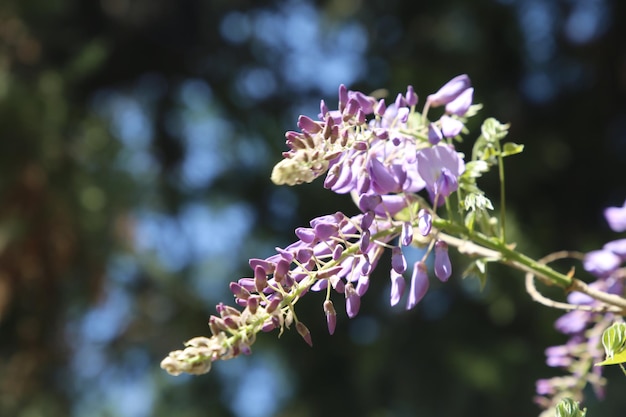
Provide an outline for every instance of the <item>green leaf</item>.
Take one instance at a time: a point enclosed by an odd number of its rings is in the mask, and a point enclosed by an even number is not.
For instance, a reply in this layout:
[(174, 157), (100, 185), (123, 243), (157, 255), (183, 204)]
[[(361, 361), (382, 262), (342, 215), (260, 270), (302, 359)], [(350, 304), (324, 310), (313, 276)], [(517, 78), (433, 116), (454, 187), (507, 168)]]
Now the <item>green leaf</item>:
[(607, 359), (601, 362), (595, 364), (595, 366), (617, 365), (618, 364), (626, 363), (626, 351), (623, 351), (613, 355), (613, 357)]
[(518, 154), (522, 152), (524, 148), (524, 145), (513, 143), (515, 142), (508, 142), (503, 145), (502, 156), (508, 156)]

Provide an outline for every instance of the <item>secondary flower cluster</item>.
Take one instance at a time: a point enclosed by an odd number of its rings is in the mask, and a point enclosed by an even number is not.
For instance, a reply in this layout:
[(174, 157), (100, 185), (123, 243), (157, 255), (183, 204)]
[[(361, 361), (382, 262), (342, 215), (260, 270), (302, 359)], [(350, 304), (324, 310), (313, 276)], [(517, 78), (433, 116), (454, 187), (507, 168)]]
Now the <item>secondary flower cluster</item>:
[[(160, 365), (171, 374), (208, 372), (213, 361), (249, 353), (258, 332), (294, 326), (308, 344), (312, 344), (310, 332), (296, 316), (294, 305), (309, 290), (326, 292), (323, 308), (330, 333), (335, 332), (336, 312), (331, 296), (332, 291), (344, 297), (346, 314), (351, 318), (357, 315), (362, 297), (367, 291), (371, 275), (385, 249), (391, 249), (391, 304), (396, 306), (402, 300), (406, 285), (403, 274), (408, 270), (402, 249), (416, 241), (429, 246), (426, 255), (413, 266), (406, 308), (413, 308), (428, 291), (429, 281), (425, 258), (434, 251), (434, 275), (442, 281), (448, 281), (452, 270), (446, 242), (437, 239), (437, 232), (431, 225), (437, 209), (459, 186), (459, 178), (465, 170), (463, 158), (454, 148), (451, 140), (462, 132), (466, 115), (472, 104), (473, 90), (466, 74), (455, 78), (427, 98), (422, 115), (415, 111), (418, 98), (411, 85), (391, 103), (339, 86), (338, 110), (330, 110), (322, 100), (318, 121), (302, 115), (297, 122), (301, 132), (286, 132), (288, 150), (272, 172), (274, 183), (291, 185), (311, 181), (326, 173), (324, 187), (340, 194), (351, 193), (361, 213), (351, 218), (340, 212), (311, 219), (310, 226), (295, 229), (299, 240), (266, 259), (250, 259), (252, 275), (229, 284), (236, 302), (243, 310), (221, 304), (217, 306), (218, 316), (210, 316), (209, 323), (212, 337), (197, 337), (187, 342), (185, 349), (172, 352)], [(428, 122), (427, 109), (445, 105), (443, 115), (436, 122)], [(426, 189), (432, 205), (415, 193)], [(396, 215), (404, 213), (400, 221)]]
[[(590, 307), (584, 310), (577, 309), (565, 314), (556, 321), (555, 326), (559, 331), (569, 336), (568, 342), (560, 346), (553, 346), (546, 349), (547, 362), (549, 366), (564, 368), (570, 372), (568, 376), (537, 380), (537, 402), (546, 408), (558, 402), (560, 398), (567, 396), (582, 401), (582, 391), (589, 382), (598, 396), (603, 398), (605, 381), (602, 375), (602, 367), (592, 365), (603, 360), (605, 352), (601, 344), (601, 338), (604, 330), (609, 327), (615, 318), (614, 314), (603, 312), (593, 307), (600, 307), (600, 303), (587, 295), (577, 292), (568, 295), (568, 303), (577, 306)], [(598, 279), (588, 286), (609, 294), (623, 295), (626, 270), (622, 265), (626, 260), (626, 239), (619, 239), (606, 243), (602, 249), (592, 251), (586, 254), (583, 260), (583, 268)], [(604, 210), (605, 219), (614, 232), (626, 232), (626, 201), (623, 207), (610, 207)]]

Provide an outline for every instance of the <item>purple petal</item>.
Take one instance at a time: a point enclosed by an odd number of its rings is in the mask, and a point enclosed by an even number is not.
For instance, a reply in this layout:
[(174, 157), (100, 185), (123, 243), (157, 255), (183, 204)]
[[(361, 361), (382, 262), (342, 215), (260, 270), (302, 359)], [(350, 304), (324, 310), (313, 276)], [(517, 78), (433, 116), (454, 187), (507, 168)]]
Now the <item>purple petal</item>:
[(427, 236), (430, 232), (432, 227), (432, 216), (430, 212), (424, 209), (420, 209), (418, 213), (418, 229), (419, 233), (423, 236)]
[(407, 93), (406, 91), (405, 99), (406, 103), (410, 106), (414, 106), (416, 105), (418, 101), (418, 97), (414, 90), (413, 86), (409, 85), (407, 88)]
[(456, 119), (454, 119), (445, 115), (440, 118), (441, 126), (441, 130), (444, 137), (448, 138), (452, 138), (460, 134), (464, 126), (462, 122)]
[(328, 300), (324, 302), (323, 308), (326, 316), (328, 329), (330, 336), (334, 333), (336, 326), (336, 312), (333, 305), (332, 301)]
[(296, 235), (302, 242), (307, 243), (311, 243), (315, 241), (315, 237), (316, 237), (314, 230), (310, 228), (299, 227), (295, 229), (295, 233)]
[(361, 275), (358, 280), (357, 285), (355, 290), (359, 297), (362, 297), (367, 291), (369, 287), (369, 277), (366, 275)]
[(567, 313), (560, 317), (555, 323), (555, 328), (561, 332), (565, 334), (573, 334), (578, 333), (585, 329), (587, 325), (589, 318), (590, 313), (584, 311), (576, 310)]
[(612, 252), (621, 257), (622, 260), (626, 259), (626, 239), (619, 239), (606, 243), (603, 247), (603, 249)]
[(386, 106), (384, 99), (380, 99), (375, 108), (375, 114), (378, 116), (383, 116), (385, 113), (387, 107)]
[(621, 263), (621, 258), (612, 252), (607, 250), (595, 250), (586, 254), (583, 261), (583, 265), (585, 270), (600, 278), (608, 276), (618, 268)]
[(452, 101), (446, 104), (446, 112), (450, 114), (454, 114), (458, 116), (462, 116), (466, 114), (468, 110), (472, 103), (474, 88), (468, 88), (462, 92), (459, 96)]
[(404, 222), (402, 226), (400, 241), (403, 246), (408, 246), (412, 243), (413, 239), (413, 228), (410, 222)]
[(450, 259), (448, 253), (448, 246), (445, 242), (440, 240), (435, 243), (435, 253), (434, 270), (436, 277), (440, 279), (440, 281), (445, 282), (448, 280), (451, 275), (452, 269)]
[(406, 271), (407, 265), (406, 260), (402, 252), (401, 248), (396, 246), (392, 250), (391, 262), (393, 271), (394, 271), (398, 274), (402, 274)]
[(409, 293), (409, 297), (407, 301), (407, 310), (414, 308), (417, 303), (422, 299), (428, 290), (429, 284), (426, 265), (423, 262), (419, 261), (414, 264), (412, 276), (410, 289)]
[(349, 91), (349, 95), (357, 101), (364, 114), (371, 114), (374, 112), (373, 107), (376, 104), (376, 100), (372, 97), (368, 96), (362, 92), (356, 91)]
[(390, 273), (391, 284), (391, 288), (390, 301), (392, 307), (398, 304), (404, 293), (406, 284), (405, 280), (403, 276), (392, 269)]
[(623, 207), (609, 207), (604, 210), (604, 215), (609, 225), (613, 231), (617, 232), (621, 232), (626, 231), (626, 201)]
[(392, 166), (387, 166), (382, 162), (376, 158), (372, 158), (369, 163), (368, 170), (372, 182), (371, 183), (372, 188), (379, 194), (387, 194), (393, 192), (397, 192), (401, 190), (401, 186), (404, 181), (404, 177), (400, 182), (398, 179), (395, 171)]
[(350, 318), (354, 318), (357, 315), (360, 308), (360, 298), (356, 291), (350, 282), (345, 285), (346, 309), (347, 314)]
[(311, 134), (317, 133), (322, 130), (322, 126), (319, 123), (304, 115), (300, 115), (297, 124), (300, 129), (304, 132)]
[(457, 98), (460, 94), (471, 86), (471, 82), (469, 78), (465, 73), (450, 80), (435, 93), (428, 96), (427, 100), (430, 104), (431, 107), (437, 107), (450, 102)]
[(363, 194), (359, 197), (358, 206), (362, 212), (367, 212), (374, 211), (378, 205), (379, 206), (382, 201), (382, 197), (377, 194)]
[(428, 134), (428, 139), (431, 144), (435, 145), (440, 142), (443, 138), (443, 135), (441, 131), (434, 123), (430, 123), (429, 125)]
[(386, 195), (382, 196), (382, 200), (380, 204), (374, 210), (376, 215), (386, 217), (388, 214), (393, 216), (403, 209), (406, 208), (409, 202), (405, 196), (398, 194), (393, 195)]
[(340, 111), (343, 111), (348, 101), (348, 91), (345, 85), (342, 83), (339, 87), (338, 96), (339, 94), (339, 101), (338, 106)]

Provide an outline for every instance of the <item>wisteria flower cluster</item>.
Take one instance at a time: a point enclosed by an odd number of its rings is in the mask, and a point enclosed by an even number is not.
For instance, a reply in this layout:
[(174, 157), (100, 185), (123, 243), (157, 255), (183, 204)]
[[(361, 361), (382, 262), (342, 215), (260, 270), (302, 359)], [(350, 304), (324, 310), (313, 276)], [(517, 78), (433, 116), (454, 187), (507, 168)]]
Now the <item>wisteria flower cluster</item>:
[[(565, 314), (556, 321), (555, 328), (569, 337), (567, 344), (546, 348), (547, 365), (563, 368), (569, 372), (568, 376), (537, 380), (537, 402), (546, 408), (552, 406), (562, 398), (571, 398), (581, 401), (583, 397), (583, 390), (587, 384), (591, 385), (598, 397), (603, 398), (606, 381), (602, 376), (602, 368), (595, 365), (603, 361), (608, 352), (604, 350), (600, 339), (606, 335), (605, 330), (620, 318), (624, 311), (617, 309), (611, 309), (605, 304), (581, 292), (571, 292), (567, 298), (569, 305), (578, 308)], [(626, 275), (626, 269), (623, 265), (626, 260), (626, 239), (618, 239), (606, 243), (602, 249), (592, 251), (582, 256), (583, 267), (597, 279), (588, 285), (604, 293), (618, 296), (624, 294), (624, 279)], [(626, 201), (623, 207), (610, 207), (605, 209), (604, 216), (611, 229), (616, 232), (626, 232)]]
[[(485, 281), (488, 263), (499, 262), (526, 272), (531, 282), (536, 278), (572, 292), (566, 305), (573, 310), (557, 322), (557, 328), (572, 337), (568, 344), (548, 349), (549, 365), (567, 367), (588, 359), (586, 371), (576, 367), (573, 377), (538, 381), (539, 404), (552, 410), (570, 409), (558, 401), (566, 396), (582, 399), (573, 388), (582, 381), (591, 382), (598, 390), (604, 382), (593, 362), (602, 359), (600, 340), (603, 330), (626, 309), (619, 266), (626, 256), (626, 240), (611, 242), (600, 251), (587, 254), (584, 267), (598, 277), (598, 281), (588, 285), (574, 277), (554, 270), (543, 260), (536, 261), (514, 250), (514, 246), (506, 242), (505, 219), (504, 158), (522, 152), (523, 146), (510, 142), (503, 142), (509, 127), (492, 118), (485, 119), (469, 157), (459, 152), (455, 145), (469, 132), (466, 124), (482, 107), (473, 103), (474, 90), (467, 75), (460, 75), (449, 81), (436, 92), (427, 96), (421, 112), (417, 108), (419, 99), (411, 85), (392, 102), (340, 86), (337, 109), (332, 109), (322, 100), (317, 118), (300, 116), (297, 123), (299, 130), (286, 132), (287, 150), (272, 172), (272, 181), (277, 184), (296, 185), (324, 176), (323, 187), (338, 194), (350, 194), (360, 213), (353, 216), (338, 212), (311, 219), (309, 226), (295, 229), (296, 241), (265, 259), (250, 259), (250, 275), (229, 283), (237, 308), (220, 303), (214, 316), (209, 318), (210, 337), (195, 337), (187, 342), (185, 349), (171, 352), (160, 365), (173, 376), (181, 373), (202, 374), (208, 372), (214, 362), (250, 353), (258, 333), (294, 327), (307, 344), (312, 345), (312, 334), (296, 314), (296, 304), (306, 293), (323, 293), (321, 304), (330, 334), (335, 331), (337, 319), (336, 303), (341, 300), (348, 318), (355, 317), (368, 290), (372, 274), (385, 250), (391, 253), (389, 304), (398, 305), (406, 295), (405, 309), (413, 309), (427, 293), (431, 276), (445, 283), (453, 273), (448, 251), (451, 245), (471, 260), (463, 275), (474, 275)], [(476, 180), (496, 166), (502, 184), (499, 216), (494, 215), (492, 203), (478, 185)], [(607, 209), (607, 220), (616, 231), (626, 230), (626, 207)], [(425, 247), (424, 256), (409, 267), (404, 253), (409, 245)], [(434, 259), (432, 272), (428, 270), (426, 260), (431, 255)]]

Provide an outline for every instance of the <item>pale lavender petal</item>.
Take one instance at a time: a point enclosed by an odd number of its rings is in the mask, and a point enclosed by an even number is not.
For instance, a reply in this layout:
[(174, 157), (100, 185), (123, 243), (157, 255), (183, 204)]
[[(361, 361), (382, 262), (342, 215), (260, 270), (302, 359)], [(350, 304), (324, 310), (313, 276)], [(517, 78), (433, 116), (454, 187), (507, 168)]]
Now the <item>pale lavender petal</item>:
[(362, 194), (359, 198), (358, 205), (362, 212), (367, 212), (373, 211), (382, 203), (382, 197), (377, 194)]
[(341, 84), (339, 87), (339, 91), (338, 93), (339, 97), (339, 101), (338, 106), (340, 111), (343, 111), (348, 101), (348, 91), (345, 85)]
[(419, 261), (414, 264), (409, 295), (406, 306), (407, 310), (414, 308), (417, 303), (422, 299), (428, 290), (429, 284), (426, 265), (423, 262)]
[(452, 101), (446, 104), (446, 112), (450, 114), (454, 114), (458, 116), (463, 116), (468, 110), (472, 103), (474, 88), (468, 88), (462, 92), (459, 96)]
[(561, 332), (565, 334), (573, 334), (578, 333), (585, 329), (587, 325), (589, 318), (590, 313), (588, 312), (578, 310), (574, 310), (565, 314), (558, 319), (555, 323), (555, 328)]
[(358, 314), (360, 307), (360, 298), (356, 291), (350, 282), (345, 285), (346, 309), (346, 311), (349, 318), (354, 318)]
[(452, 138), (460, 134), (464, 126), (462, 122), (458, 120), (445, 115), (440, 118), (441, 126), (441, 130), (444, 137), (448, 138)]
[(359, 297), (361, 297), (366, 293), (368, 288), (369, 288), (369, 277), (365, 275), (361, 275), (357, 281), (357, 285), (355, 290)]
[(451, 275), (452, 269), (450, 259), (448, 253), (448, 246), (445, 242), (440, 240), (435, 243), (435, 253), (434, 270), (436, 277), (440, 279), (443, 283), (447, 281)]
[(400, 241), (403, 246), (408, 246), (412, 243), (413, 239), (413, 228), (411, 223), (409, 222), (404, 222), (402, 226)]
[(609, 225), (613, 231), (617, 232), (621, 232), (626, 231), (626, 201), (622, 207), (609, 207), (604, 210), (604, 215)]
[(469, 78), (465, 73), (450, 80), (435, 93), (428, 96), (427, 101), (433, 108), (451, 102), (463, 92), (471, 86), (471, 82)]
[(607, 250), (596, 250), (590, 252), (585, 255), (583, 262), (584, 269), (589, 272), (598, 277), (605, 277), (609, 275), (617, 269), (621, 263), (621, 258), (612, 252)]
[(419, 233), (423, 236), (427, 236), (430, 232), (432, 227), (432, 216), (430, 212), (424, 209), (420, 209), (418, 213), (418, 229)]
[(603, 247), (603, 249), (612, 252), (621, 257), (622, 260), (626, 259), (626, 239), (619, 239), (606, 243)]
[(440, 142), (443, 138), (443, 134), (439, 128), (433, 123), (429, 123), (428, 134), (428, 139), (431, 144), (435, 145)]
[(310, 134), (314, 134), (322, 130), (322, 126), (319, 123), (304, 115), (300, 115), (298, 119), (297, 125), (302, 131)]
[(392, 307), (398, 304), (404, 293), (406, 284), (405, 280), (403, 276), (392, 269), (390, 273), (391, 284), (391, 288), (390, 301)]
[(401, 274), (405, 272), (407, 267), (407, 264), (401, 248), (396, 246), (397, 247), (393, 247), (392, 252), (391, 260), (392, 268), (397, 274)]
[(409, 85), (407, 88), (407, 93), (406, 91), (405, 99), (406, 103), (410, 106), (414, 106), (416, 105), (418, 101), (418, 97), (414, 90), (413, 86)]

